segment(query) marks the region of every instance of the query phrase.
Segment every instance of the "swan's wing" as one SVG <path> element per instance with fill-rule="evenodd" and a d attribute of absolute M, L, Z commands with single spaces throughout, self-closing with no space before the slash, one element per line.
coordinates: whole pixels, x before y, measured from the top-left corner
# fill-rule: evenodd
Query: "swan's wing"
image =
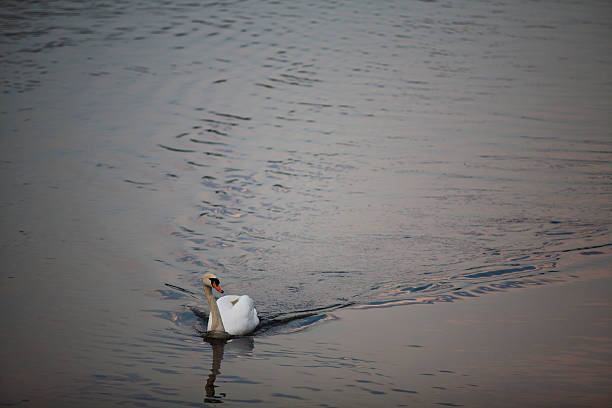
<path fill-rule="evenodd" d="M 259 321 L 253 300 L 248 295 L 239 296 L 230 295 L 219 298 L 217 302 L 226 332 L 235 335 L 243 335 L 252 332 L 258 325 Z"/>

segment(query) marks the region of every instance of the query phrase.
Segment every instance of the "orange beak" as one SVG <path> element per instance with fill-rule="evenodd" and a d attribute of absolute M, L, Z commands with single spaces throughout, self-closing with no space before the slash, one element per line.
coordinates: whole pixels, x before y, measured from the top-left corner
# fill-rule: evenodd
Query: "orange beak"
<path fill-rule="evenodd" d="M 218 292 L 223 293 L 225 292 L 222 289 L 217 283 L 213 282 L 212 285 Z"/>

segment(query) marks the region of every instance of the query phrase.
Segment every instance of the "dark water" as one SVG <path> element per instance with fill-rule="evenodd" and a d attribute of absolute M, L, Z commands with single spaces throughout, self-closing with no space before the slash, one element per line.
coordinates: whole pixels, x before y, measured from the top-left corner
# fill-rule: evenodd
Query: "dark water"
<path fill-rule="evenodd" d="M 274 325 L 271 334 L 328 318 L 324 311 L 348 305 L 374 306 L 460 298 L 557 275 L 566 262 L 611 254 L 612 135 L 612 8 L 609 2 L 486 2 L 357 1 L 353 2 L 227 1 L 215 2 L 115 1 L 86 5 L 79 2 L 51 2 L 4 2 L 0 15 L 2 90 L 0 95 L 1 147 L 0 153 L 2 230 L 2 402 L 14 404 L 40 396 L 69 405 L 90 402 L 159 405 L 202 400 L 186 397 L 175 376 L 201 375 L 200 363 L 163 368 L 171 362 L 187 362 L 203 349 L 197 331 L 203 327 L 200 276 L 206 271 L 216 271 L 228 293 L 249 293 L 264 320 L 313 313 L 305 322 Z"/>

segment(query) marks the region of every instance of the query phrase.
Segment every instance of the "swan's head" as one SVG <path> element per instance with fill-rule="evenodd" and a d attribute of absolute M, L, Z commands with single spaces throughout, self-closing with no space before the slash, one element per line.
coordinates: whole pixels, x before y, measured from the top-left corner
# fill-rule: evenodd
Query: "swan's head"
<path fill-rule="evenodd" d="M 209 287 L 215 288 L 218 292 L 223 293 L 224 293 L 220 286 L 219 280 L 216 275 L 215 275 L 211 273 L 207 273 L 203 276 L 202 280 L 204 286 Z"/>

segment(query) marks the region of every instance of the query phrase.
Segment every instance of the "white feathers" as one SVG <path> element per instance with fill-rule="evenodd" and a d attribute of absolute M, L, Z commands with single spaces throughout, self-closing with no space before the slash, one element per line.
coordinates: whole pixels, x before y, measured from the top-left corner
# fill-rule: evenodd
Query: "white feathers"
<path fill-rule="evenodd" d="M 253 331 L 259 323 L 259 319 L 252 299 L 247 295 L 238 296 L 234 295 L 228 295 L 217 299 L 217 304 L 221 318 L 225 331 L 231 335 L 245 335 Z M 211 325 L 212 319 L 209 318 L 207 330 L 211 331 Z"/>

